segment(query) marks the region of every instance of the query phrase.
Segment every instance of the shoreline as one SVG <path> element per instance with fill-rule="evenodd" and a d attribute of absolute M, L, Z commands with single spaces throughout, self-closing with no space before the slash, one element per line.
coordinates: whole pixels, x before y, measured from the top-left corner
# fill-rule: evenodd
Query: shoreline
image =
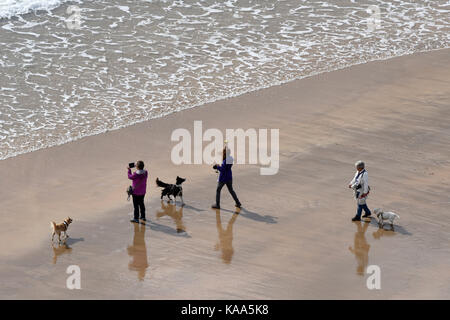
<path fill-rule="evenodd" d="M 175 299 L 187 296 L 200 299 L 303 299 L 442 298 L 450 297 L 448 282 L 449 249 L 445 247 L 450 228 L 450 221 L 446 214 L 450 180 L 448 108 L 449 96 L 449 48 L 367 63 L 294 81 L 173 113 L 167 116 L 0 161 L 3 192 L 0 197 L 5 214 L 1 218 L 0 273 L 6 284 L 0 291 L 0 297 L 76 299 L 119 298 Z M 204 128 L 280 128 L 280 172 L 273 176 L 260 176 L 258 165 L 234 165 L 233 170 L 235 189 L 244 207 L 239 215 L 234 215 L 231 197 L 224 188 L 222 193 L 223 209 L 218 213 L 208 207 L 213 203 L 216 176 L 208 164 L 175 166 L 170 160 L 172 130 L 178 128 L 192 129 L 194 120 L 202 120 Z M 401 218 L 396 232 L 379 230 L 374 222 L 360 225 L 349 222 L 356 208 L 346 184 L 353 174 L 353 162 L 366 158 L 373 192 L 368 202 L 371 209 L 378 207 L 398 212 Z M 133 206 L 126 202 L 126 164 L 143 158 L 150 175 L 146 201 L 149 223 L 143 231 L 128 222 Z M 153 185 L 156 177 L 170 184 L 177 175 L 189 178 L 184 185 L 186 205 L 181 214 L 187 235 L 176 233 L 179 208 L 165 208 L 159 201 L 160 190 Z M 70 252 L 62 250 L 53 264 L 53 251 L 49 243 L 51 220 L 59 222 L 68 215 L 75 219 L 69 230 L 72 239 Z M 367 290 L 360 268 L 369 264 L 379 264 L 383 270 L 382 291 Z M 78 263 L 86 276 L 82 291 L 74 292 L 65 288 L 66 266 Z M 134 241 L 144 242 L 148 266 L 128 249 Z M 143 280 L 135 276 L 144 271 Z"/>
<path fill-rule="evenodd" d="M 146 122 L 163 118 L 172 114 L 200 107 L 205 105 L 212 104 L 219 101 L 231 99 L 239 97 L 239 96 L 264 90 L 274 87 L 285 85 L 291 82 L 298 81 L 323 74 L 344 70 L 357 66 L 363 65 L 368 63 L 385 61 L 409 56 L 413 55 L 424 54 L 450 49 L 450 47 L 446 47 L 442 48 L 420 51 L 404 53 L 396 56 L 380 57 L 365 61 L 360 62 L 350 65 L 348 65 L 325 71 L 320 71 L 304 76 L 299 76 L 286 81 L 276 82 L 268 86 L 264 86 L 239 93 L 210 100 L 191 106 L 185 108 L 180 110 L 174 111 L 141 120 L 140 120 L 102 131 L 89 134 L 70 139 L 70 140 L 59 142 L 43 147 L 38 147 L 22 152 L 11 155 L 1 159 L 0 162 L 8 159 L 17 157 L 25 154 L 47 149 L 78 141 L 82 139 L 115 131 L 125 129 L 132 126 Z"/>

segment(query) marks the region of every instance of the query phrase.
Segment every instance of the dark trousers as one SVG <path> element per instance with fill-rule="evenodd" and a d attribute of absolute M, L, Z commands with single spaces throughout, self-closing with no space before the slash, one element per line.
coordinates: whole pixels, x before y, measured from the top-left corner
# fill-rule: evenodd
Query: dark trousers
<path fill-rule="evenodd" d="M 367 215 L 370 215 L 371 213 L 371 212 L 368 207 L 367 204 L 358 204 L 357 212 L 356 217 L 360 218 L 363 210 L 364 210 Z"/>
<path fill-rule="evenodd" d="M 221 190 L 225 184 L 227 186 L 228 190 L 233 198 L 236 204 L 240 206 L 240 202 L 236 194 L 233 189 L 232 184 L 232 180 L 230 180 L 226 182 L 218 182 L 216 193 L 216 205 L 219 206 L 220 206 L 220 200 Z"/>
<path fill-rule="evenodd" d="M 140 212 L 140 218 L 143 219 L 145 218 L 145 210 L 144 199 L 145 195 L 132 195 L 134 208 L 134 219 L 139 219 L 139 210 Z"/>

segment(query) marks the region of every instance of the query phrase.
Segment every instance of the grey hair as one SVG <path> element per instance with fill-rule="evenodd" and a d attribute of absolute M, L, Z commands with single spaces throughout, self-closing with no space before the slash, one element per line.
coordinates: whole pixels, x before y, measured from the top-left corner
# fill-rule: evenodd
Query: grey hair
<path fill-rule="evenodd" d="M 358 168 L 364 169 L 365 167 L 365 163 L 362 161 L 360 160 L 355 163 L 355 167 Z"/>

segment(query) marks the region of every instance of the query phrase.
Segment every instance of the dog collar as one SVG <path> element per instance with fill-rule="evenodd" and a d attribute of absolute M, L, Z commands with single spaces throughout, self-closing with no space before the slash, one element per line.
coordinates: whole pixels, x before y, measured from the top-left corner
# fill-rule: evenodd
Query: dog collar
<path fill-rule="evenodd" d="M 68 227 L 68 223 L 66 221 L 62 222 L 66 225 L 66 229 Z"/>

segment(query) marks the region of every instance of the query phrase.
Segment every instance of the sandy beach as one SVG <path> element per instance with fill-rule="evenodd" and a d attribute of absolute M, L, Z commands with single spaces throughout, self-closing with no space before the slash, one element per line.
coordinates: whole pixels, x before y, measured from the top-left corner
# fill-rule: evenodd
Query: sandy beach
<path fill-rule="evenodd" d="M 359 65 L 295 81 L 190 109 L 121 129 L 0 161 L 1 192 L 0 241 L 0 299 L 389 299 L 450 299 L 450 215 L 450 49 L 445 49 Z M 276 128 L 280 130 L 280 168 L 276 175 L 260 176 L 259 165 L 234 165 L 233 184 L 244 208 L 237 214 L 227 189 L 222 190 L 222 209 L 218 211 L 209 208 L 214 201 L 217 176 L 209 165 L 173 165 L 170 156 L 174 143 L 170 138 L 174 129 L 183 128 L 192 131 L 195 120 L 202 120 L 203 129 Z M 354 173 L 354 162 L 361 159 L 366 162 L 372 189 L 368 202 L 370 209 L 378 207 L 399 213 L 395 229 L 379 229 L 374 217 L 371 222 L 350 222 L 356 210 L 352 193 L 347 186 Z M 144 160 L 150 175 L 146 201 L 148 221 L 146 225 L 131 224 L 132 203 L 126 201 L 126 164 L 139 159 Z M 172 183 L 177 175 L 187 178 L 184 187 L 185 207 L 175 206 L 160 201 L 155 178 Z M 73 218 L 66 247 L 52 248 L 50 221 L 62 222 L 68 216 Z M 378 265 L 381 271 L 381 290 L 369 290 L 366 285 L 368 265 Z M 66 289 L 67 269 L 72 264 L 81 268 L 81 290 Z"/>

